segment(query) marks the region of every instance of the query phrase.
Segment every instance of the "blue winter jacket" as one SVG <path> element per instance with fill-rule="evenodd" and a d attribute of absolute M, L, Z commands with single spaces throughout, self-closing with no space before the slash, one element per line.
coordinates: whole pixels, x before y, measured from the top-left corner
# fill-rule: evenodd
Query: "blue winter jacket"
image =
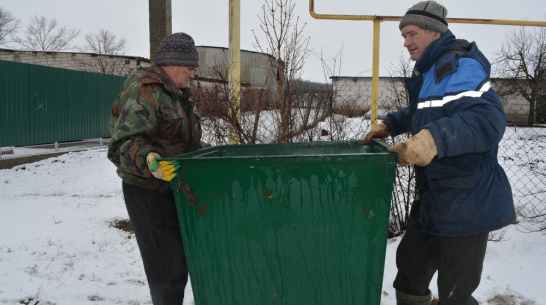
<path fill-rule="evenodd" d="M 429 130 L 437 147 L 438 154 L 427 167 L 416 167 L 416 199 L 413 203 L 410 214 L 410 222 L 421 227 L 422 232 L 439 236 L 467 236 L 499 229 L 515 221 L 515 214 L 510 184 L 497 159 L 498 145 L 503 136 L 506 125 L 506 118 L 501 101 L 489 82 L 490 72 L 490 64 L 474 43 L 458 39 L 449 31 L 429 45 L 421 57 L 416 63 L 413 76 L 405 81 L 410 99 L 410 106 L 389 114 L 383 119 L 393 137 L 410 131 L 414 136 L 425 127 Z"/>

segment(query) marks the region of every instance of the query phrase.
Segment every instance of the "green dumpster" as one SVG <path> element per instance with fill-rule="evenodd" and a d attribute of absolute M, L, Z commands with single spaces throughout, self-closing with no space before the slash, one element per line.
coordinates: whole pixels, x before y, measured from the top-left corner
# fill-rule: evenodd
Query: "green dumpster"
<path fill-rule="evenodd" d="M 171 183 L 175 197 L 196 305 L 263 304 L 335 304 L 380 304 L 392 189 L 395 179 L 396 155 L 388 153 L 384 142 L 374 141 L 369 145 L 364 145 L 363 141 L 340 141 L 249 145 L 231 145 L 209 148 L 171 158 L 180 161 L 181 167 L 177 176 Z"/>

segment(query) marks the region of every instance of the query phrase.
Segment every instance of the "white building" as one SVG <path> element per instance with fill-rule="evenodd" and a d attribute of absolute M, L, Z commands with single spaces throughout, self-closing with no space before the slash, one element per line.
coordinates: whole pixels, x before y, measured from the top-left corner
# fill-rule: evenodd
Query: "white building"
<path fill-rule="evenodd" d="M 335 92 L 335 103 L 336 107 L 352 107 L 359 112 L 366 112 L 371 109 L 372 89 L 372 77 L 333 76 L 331 77 L 333 88 Z M 379 83 L 378 106 L 380 113 L 395 110 L 407 105 L 406 93 L 402 78 L 386 77 L 379 77 Z M 520 95 L 513 97 L 502 98 L 508 122 L 521 123 L 527 123 L 529 111 L 529 103 Z M 502 79 L 491 79 L 492 88 L 502 86 Z"/>

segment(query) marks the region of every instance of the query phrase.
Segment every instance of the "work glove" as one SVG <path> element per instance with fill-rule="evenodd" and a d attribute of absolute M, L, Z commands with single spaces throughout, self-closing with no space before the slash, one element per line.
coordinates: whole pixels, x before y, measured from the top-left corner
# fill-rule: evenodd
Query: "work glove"
<path fill-rule="evenodd" d="M 179 167 L 178 161 L 162 161 L 160 156 L 156 153 L 152 152 L 148 154 L 146 159 L 148 167 L 155 178 L 163 180 L 169 182 L 176 176 L 176 172 Z"/>
<path fill-rule="evenodd" d="M 398 162 L 400 166 L 405 166 L 409 164 L 420 166 L 422 167 L 428 165 L 438 153 L 433 137 L 428 129 L 423 129 L 414 136 L 402 142 L 388 148 L 388 152 L 398 153 Z"/>
<path fill-rule="evenodd" d="M 376 124 L 376 126 L 372 128 L 370 132 L 366 135 L 365 140 L 365 144 L 370 144 L 373 138 L 384 138 L 390 136 L 390 134 L 387 125 L 383 123 L 379 124 Z"/>

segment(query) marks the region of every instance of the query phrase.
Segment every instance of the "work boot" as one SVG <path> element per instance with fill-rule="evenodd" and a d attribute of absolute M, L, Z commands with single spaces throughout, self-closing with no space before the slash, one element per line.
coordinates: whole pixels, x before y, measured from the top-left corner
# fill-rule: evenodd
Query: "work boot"
<path fill-rule="evenodd" d="M 419 296 L 411 295 L 404 293 L 396 289 L 396 293 L 397 305 L 430 305 L 431 301 L 431 294 L 430 290 L 428 290 L 428 294 L 423 296 Z"/>

